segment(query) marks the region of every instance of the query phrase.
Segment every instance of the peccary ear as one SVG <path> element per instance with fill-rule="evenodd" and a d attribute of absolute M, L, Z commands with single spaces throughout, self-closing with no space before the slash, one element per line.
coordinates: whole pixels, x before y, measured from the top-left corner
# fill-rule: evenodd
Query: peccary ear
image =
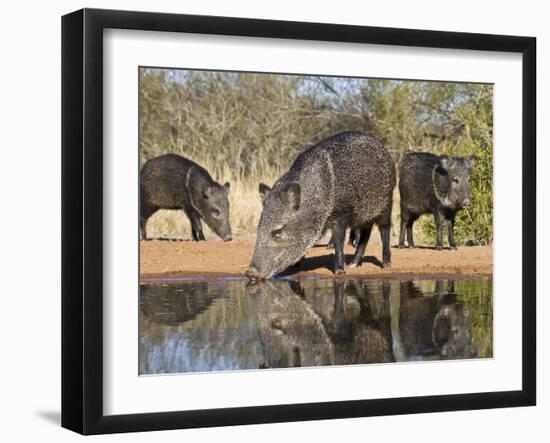
<path fill-rule="evenodd" d="M 222 186 L 227 190 L 225 191 L 229 192 L 230 188 L 230 184 L 231 183 L 227 182 Z"/>
<path fill-rule="evenodd" d="M 448 170 L 452 165 L 454 161 L 453 158 L 446 155 L 441 155 L 440 158 L 441 167 L 446 170 Z"/>
<path fill-rule="evenodd" d="M 260 183 L 259 186 L 259 190 L 260 198 L 263 205 L 264 203 L 266 198 L 271 190 L 271 188 L 263 183 Z"/>
<path fill-rule="evenodd" d="M 288 183 L 280 192 L 280 197 L 283 202 L 295 211 L 299 209 L 300 205 L 301 189 L 299 183 Z"/>
<path fill-rule="evenodd" d="M 466 159 L 466 164 L 470 169 L 474 167 L 479 160 L 480 159 L 476 156 L 470 156 L 470 157 Z"/>
<path fill-rule="evenodd" d="M 207 199 L 211 196 L 214 190 L 212 186 L 208 185 L 207 185 L 203 188 L 202 193 L 204 198 Z"/>

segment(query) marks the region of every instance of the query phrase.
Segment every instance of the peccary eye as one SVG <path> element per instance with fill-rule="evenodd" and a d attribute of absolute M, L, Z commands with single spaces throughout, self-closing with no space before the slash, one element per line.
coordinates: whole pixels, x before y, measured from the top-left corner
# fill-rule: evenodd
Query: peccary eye
<path fill-rule="evenodd" d="M 211 212 L 211 214 L 215 217 L 219 217 L 220 215 L 220 211 L 216 209 L 213 209 Z"/>
<path fill-rule="evenodd" d="M 458 177 L 454 177 L 453 179 L 453 183 L 458 184 L 460 180 L 459 179 Z"/>
<path fill-rule="evenodd" d="M 271 235 L 274 240 L 280 240 L 284 238 L 285 236 L 282 227 L 271 232 Z"/>

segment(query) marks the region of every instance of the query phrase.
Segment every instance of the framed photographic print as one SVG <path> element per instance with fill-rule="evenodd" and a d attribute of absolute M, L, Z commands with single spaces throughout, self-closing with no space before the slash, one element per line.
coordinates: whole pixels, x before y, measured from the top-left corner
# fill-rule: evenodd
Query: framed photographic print
<path fill-rule="evenodd" d="M 536 398 L 536 278 L 535 77 L 536 42 L 534 38 L 233 18 L 84 9 L 62 19 L 62 270 L 62 426 L 84 434 L 93 434 L 535 405 Z"/>

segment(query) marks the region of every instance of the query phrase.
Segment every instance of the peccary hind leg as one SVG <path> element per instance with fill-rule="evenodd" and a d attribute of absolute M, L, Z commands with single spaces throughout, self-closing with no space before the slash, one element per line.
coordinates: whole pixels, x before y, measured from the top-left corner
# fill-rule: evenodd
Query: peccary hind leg
<path fill-rule="evenodd" d="M 413 239 L 413 225 L 417 218 L 418 217 L 412 214 L 402 208 L 401 222 L 400 231 L 399 244 L 399 248 L 402 249 L 405 247 L 405 234 L 407 238 L 408 247 L 413 248 L 415 247 Z"/>
<path fill-rule="evenodd" d="M 147 240 L 147 234 L 146 229 L 147 219 L 142 216 L 140 216 L 140 225 L 141 235 L 143 240 Z"/>
<path fill-rule="evenodd" d="M 361 266 L 363 256 L 370 237 L 371 232 L 372 228 L 372 225 L 369 225 L 362 229 L 358 229 L 351 232 L 355 232 L 356 239 L 357 245 L 356 251 L 352 262 L 349 267 L 356 267 Z"/>
<path fill-rule="evenodd" d="M 349 236 L 348 244 L 352 246 L 357 246 L 359 237 L 360 237 L 360 229 L 354 229 L 356 230 L 351 230 Z M 333 249 L 334 247 L 334 239 L 333 234 L 327 244 L 327 249 Z"/>
<path fill-rule="evenodd" d="M 142 238 L 143 240 L 147 240 L 148 239 L 146 229 L 147 219 L 145 219 L 142 215 L 140 218 L 140 226 Z"/>
<path fill-rule="evenodd" d="M 334 236 L 331 232 L 331 236 L 327 244 L 327 249 L 334 249 Z"/>
<path fill-rule="evenodd" d="M 400 231 L 399 242 L 399 248 L 402 249 L 405 247 L 405 236 L 408 223 L 408 219 L 405 219 L 402 214 L 401 221 Z"/>
<path fill-rule="evenodd" d="M 391 267 L 391 261 L 390 238 L 390 224 L 379 226 L 379 228 L 381 235 L 383 254 L 382 267 L 384 268 Z"/>
<path fill-rule="evenodd" d="M 341 274 L 345 273 L 344 245 L 345 239 L 346 228 L 345 224 L 337 222 L 332 232 L 332 238 L 334 243 L 335 255 L 335 274 Z"/>
<path fill-rule="evenodd" d="M 436 241 L 436 250 L 442 250 L 443 246 L 442 233 L 443 229 L 443 225 L 445 221 L 444 216 L 439 210 L 435 210 L 434 213 L 435 223 L 437 228 Z"/>
<path fill-rule="evenodd" d="M 348 244 L 352 246 L 356 246 L 358 245 L 361 233 L 361 229 L 357 228 L 358 229 L 352 229 L 350 232 L 348 243 Z"/>

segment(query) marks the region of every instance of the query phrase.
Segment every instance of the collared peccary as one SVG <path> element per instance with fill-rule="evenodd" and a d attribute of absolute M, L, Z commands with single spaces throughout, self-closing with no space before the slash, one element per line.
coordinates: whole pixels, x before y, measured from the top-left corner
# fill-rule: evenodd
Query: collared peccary
<path fill-rule="evenodd" d="M 202 229 L 201 218 L 219 236 L 225 241 L 231 241 L 231 230 L 229 220 L 229 207 L 228 194 L 230 186 L 227 182 L 223 186 L 214 181 L 206 170 L 194 162 L 176 154 L 166 154 L 147 161 L 141 171 L 141 207 L 140 222 L 143 238 L 147 239 L 146 228 L 147 219 L 159 209 L 182 209 L 188 217 L 191 223 L 193 240 L 198 241 L 205 239 Z"/>
<path fill-rule="evenodd" d="M 344 238 L 347 227 L 362 229 L 353 260 L 352 266 L 360 266 L 373 224 L 378 224 L 381 233 L 383 248 L 383 266 L 390 266 L 390 231 L 393 188 L 395 184 L 395 167 L 390 155 L 381 142 L 365 134 L 357 132 L 344 132 L 333 136 L 303 151 L 296 159 L 287 173 L 278 180 L 266 197 L 258 227 L 255 249 L 247 274 L 251 280 L 270 278 L 300 260 L 306 251 L 317 242 L 328 228 L 332 231 L 335 247 L 335 273 L 344 273 Z"/>
<path fill-rule="evenodd" d="M 454 224 L 456 212 L 471 205 L 470 171 L 478 160 L 474 156 L 466 158 L 460 157 L 439 156 L 429 153 L 409 153 L 404 156 L 399 165 L 399 183 L 401 215 L 401 226 L 399 242 L 399 247 L 404 248 L 405 234 L 407 234 L 408 247 L 414 247 L 413 232 L 413 225 L 420 215 L 430 213 L 434 215 L 437 228 L 436 249 L 441 250 L 443 245 L 442 238 L 443 223 L 447 224 L 448 241 L 451 249 L 457 249 L 454 237 Z"/>

